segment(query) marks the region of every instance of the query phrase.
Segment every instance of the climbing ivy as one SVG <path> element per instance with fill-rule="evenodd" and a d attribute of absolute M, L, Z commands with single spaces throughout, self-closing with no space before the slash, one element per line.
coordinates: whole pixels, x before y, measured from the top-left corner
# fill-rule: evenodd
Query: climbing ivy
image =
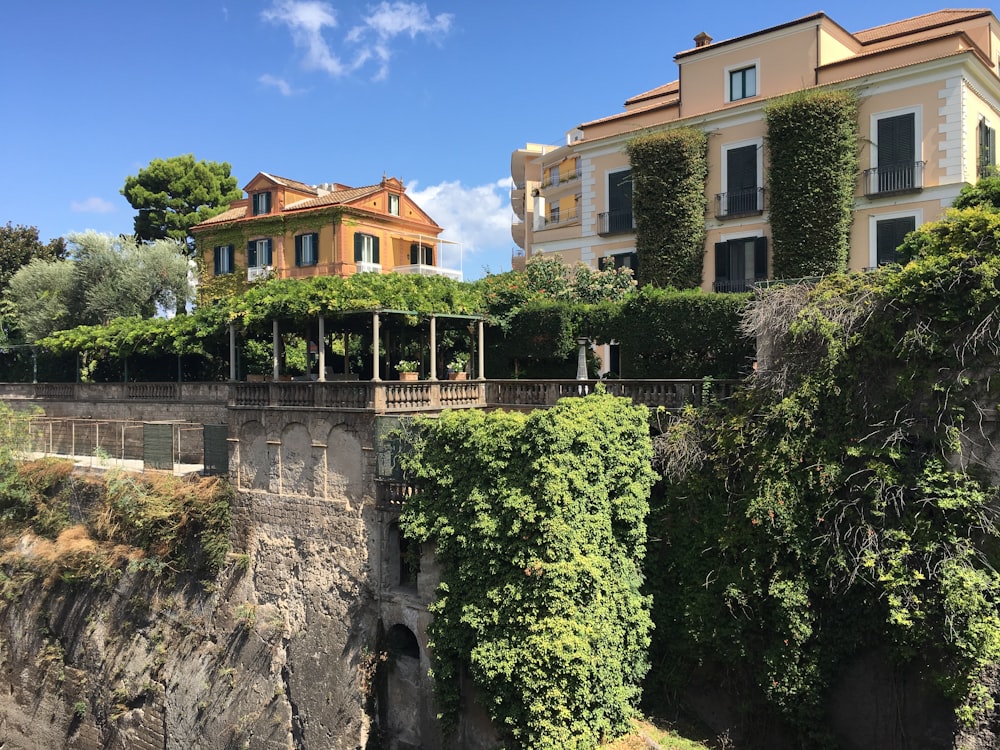
<path fill-rule="evenodd" d="M 849 237 L 858 167 L 859 130 L 857 96 L 849 91 L 799 92 L 776 100 L 765 107 L 766 139 L 769 156 L 768 180 L 769 214 L 773 245 L 773 274 L 775 278 L 801 278 L 847 270 Z"/>
<path fill-rule="evenodd" d="M 434 659 L 434 684 L 446 724 L 453 727 L 460 707 L 460 680 L 465 668 L 472 674 L 495 723 L 512 747 L 540 749 L 594 748 L 601 739 L 626 732 L 647 666 L 645 654 L 649 638 L 649 599 L 640 593 L 648 494 L 652 479 L 646 409 L 600 392 L 583 398 L 565 399 L 552 408 L 525 415 L 515 413 L 451 412 L 419 423 L 413 450 L 404 460 L 406 469 L 421 489 L 404 507 L 400 525 L 414 542 L 433 543 L 441 577 L 428 628 Z"/>
<path fill-rule="evenodd" d="M 1000 584 L 996 514 L 1000 491 L 985 453 L 998 412 L 995 373 L 1000 340 L 1000 213 L 970 208 L 917 231 L 905 243 L 910 262 L 868 274 L 832 275 L 815 285 L 775 288 L 766 293 L 748 316 L 748 329 L 773 345 L 747 390 L 726 412 L 689 409 L 655 442 L 664 480 L 650 524 L 665 542 L 651 554 L 651 570 L 663 571 L 654 581 L 656 636 L 652 658 L 677 670 L 660 672 L 661 686 L 676 685 L 695 664 L 713 664 L 737 684 L 746 684 L 799 731 L 803 748 L 827 741 L 823 708 L 829 687 L 853 654 L 875 647 L 931 672 L 967 723 L 991 710 L 993 701 L 980 678 L 1000 657 Z"/>
<path fill-rule="evenodd" d="M 636 227 L 636 245 L 640 285 L 669 286 L 681 289 L 699 287 L 702 279 L 705 232 L 705 182 L 708 174 L 707 157 L 707 136 L 694 128 L 676 128 L 668 131 L 642 134 L 629 141 L 626 148 L 632 168 L 633 191 L 632 204 Z"/>

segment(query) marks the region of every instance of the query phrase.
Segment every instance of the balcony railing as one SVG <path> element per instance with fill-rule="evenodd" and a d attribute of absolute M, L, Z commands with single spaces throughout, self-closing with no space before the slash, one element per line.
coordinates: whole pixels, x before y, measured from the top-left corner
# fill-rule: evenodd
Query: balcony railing
<path fill-rule="evenodd" d="M 752 215 L 758 215 L 763 213 L 765 206 L 765 188 L 752 188 L 749 189 L 720 193 L 715 196 L 716 204 L 716 218 L 721 219 Z"/>
<path fill-rule="evenodd" d="M 578 168 L 571 172 L 565 172 L 557 174 L 553 174 L 550 179 L 543 181 L 540 185 L 540 189 L 545 189 L 551 187 L 555 187 L 579 179 L 582 175 L 582 170 Z"/>
<path fill-rule="evenodd" d="M 546 229 L 577 222 L 579 221 L 579 214 L 577 211 L 567 212 L 563 211 L 555 215 L 550 215 L 544 218 L 544 227 Z"/>
<path fill-rule="evenodd" d="M 462 280 L 462 271 L 433 265 L 423 264 L 411 264 L 409 265 L 401 265 L 393 267 L 393 271 L 402 274 L 414 274 L 426 276 L 438 275 L 460 281 Z"/>
<path fill-rule="evenodd" d="M 924 161 L 916 161 L 878 167 L 865 170 L 864 175 L 864 189 L 866 197 L 878 196 L 897 193 L 914 192 L 923 190 L 923 175 Z"/>
<path fill-rule="evenodd" d="M 720 293 L 739 293 L 751 291 L 756 282 L 751 279 L 734 279 L 732 280 L 716 280 L 713 284 L 713 291 Z"/>
<path fill-rule="evenodd" d="M 635 226 L 633 213 L 630 208 L 629 210 L 615 210 L 598 214 L 598 235 L 610 235 L 630 233 L 635 231 Z"/>
<path fill-rule="evenodd" d="M 273 270 L 271 266 L 265 266 L 263 267 L 251 267 L 247 268 L 247 278 L 248 282 L 266 279 L 270 277 Z"/>

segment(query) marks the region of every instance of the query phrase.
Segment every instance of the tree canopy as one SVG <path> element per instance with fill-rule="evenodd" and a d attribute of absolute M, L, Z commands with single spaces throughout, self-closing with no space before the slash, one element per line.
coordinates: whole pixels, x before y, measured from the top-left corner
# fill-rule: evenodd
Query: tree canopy
<path fill-rule="evenodd" d="M 135 234 L 142 240 L 148 241 L 169 238 L 186 243 L 189 253 L 193 253 L 194 247 L 189 232 L 190 227 L 224 211 L 231 202 L 242 198 L 242 192 L 237 186 L 237 179 L 230 174 L 231 164 L 224 162 L 196 161 L 192 153 L 165 159 L 155 159 L 137 175 L 128 177 L 121 192 L 138 212 L 134 221 Z"/>
<path fill-rule="evenodd" d="M 189 263 L 182 244 L 169 240 L 160 240 L 143 246 L 134 239 L 88 232 L 69 236 L 72 259 L 47 260 L 35 259 L 15 273 L 3 297 L 25 340 L 33 342 L 53 332 L 76 325 L 107 324 L 115 318 L 152 317 L 159 308 L 171 308 L 190 299 Z"/>

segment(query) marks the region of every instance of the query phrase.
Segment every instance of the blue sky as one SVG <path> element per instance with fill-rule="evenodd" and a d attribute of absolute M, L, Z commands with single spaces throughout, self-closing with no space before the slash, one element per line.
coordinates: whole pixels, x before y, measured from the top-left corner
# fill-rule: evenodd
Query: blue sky
<path fill-rule="evenodd" d="M 822 10 L 851 32 L 949 6 L 916 0 L 863 3 L 854 0 L 823 6 L 734 2 L 684 3 L 638 0 L 520 3 L 444 0 L 385 2 L 262 0 L 135 1 L 135 0 L 5 2 L 0 74 L 6 107 L 0 132 L 0 222 L 37 226 L 43 241 L 75 231 L 131 233 L 134 212 L 119 192 L 126 179 L 154 159 L 192 153 L 199 159 L 229 162 L 241 188 L 260 170 L 309 183 L 338 182 L 358 187 L 378 182 L 384 174 L 401 178 L 411 194 L 463 249 L 466 279 L 510 269 L 509 159 L 511 151 L 529 142 L 560 143 L 576 124 L 618 112 L 626 98 L 676 78 L 673 54 L 691 47 L 693 35 L 706 30 L 717 42 Z"/>

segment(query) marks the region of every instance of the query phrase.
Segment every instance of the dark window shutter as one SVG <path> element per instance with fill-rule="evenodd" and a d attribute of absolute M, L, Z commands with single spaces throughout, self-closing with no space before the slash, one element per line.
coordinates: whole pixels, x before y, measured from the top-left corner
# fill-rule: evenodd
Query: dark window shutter
<path fill-rule="evenodd" d="M 295 235 L 295 266 L 303 266 L 302 249 L 302 235 Z"/>
<path fill-rule="evenodd" d="M 608 206 L 610 212 L 627 211 L 632 211 L 632 170 L 625 170 L 610 174 L 608 178 Z"/>
<path fill-rule="evenodd" d="M 715 244 L 715 275 L 716 281 L 720 281 L 729 280 L 730 269 L 729 268 L 729 248 L 727 242 L 719 242 Z"/>
<path fill-rule="evenodd" d="M 637 252 L 632 252 L 627 255 L 628 260 L 627 267 L 633 271 L 633 276 L 637 275 L 639 265 Z"/>
<path fill-rule="evenodd" d="M 220 275 L 220 259 L 221 253 L 224 248 L 220 247 L 214 247 L 214 275 Z"/>
<path fill-rule="evenodd" d="M 878 150 L 878 168 L 882 168 L 912 164 L 915 160 L 915 116 L 913 112 L 903 115 L 880 119 L 877 126 Z"/>
<path fill-rule="evenodd" d="M 376 264 L 380 263 L 379 250 L 379 237 L 372 237 L 373 245 L 373 252 L 372 263 Z"/>
<path fill-rule="evenodd" d="M 312 240 L 311 245 L 312 245 L 310 262 L 314 264 L 318 263 L 319 255 L 319 233 L 312 233 Z"/>
<path fill-rule="evenodd" d="M 878 265 L 898 262 L 899 258 L 897 250 L 907 234 L 915 229 L 915 217 L 903 217 L 899 218 L 878 221 L 876 225 L 876 261 Z"/>
<path fill-rule="evenodd" d="M 272 240 L 270 238 L 265 241 L 265 257 L 263 261 L 262 265 L 269 266 L 273 265 Z"/>
<path fill-rule="evenodd" d="M 727 188 L 729 192 L 755 189 L 757 185 L 757 149 L 755 145 L 727 150 Z"/>
<path fill-rule="evenodd" d="M 412 243 L 410 249 L 410 264 L 415 265 L 420 263 L 420 246 L 416 243 Z"/>
<path fill-rule="evenodd" d="M 247 267 L 258 267 L 257 256 L 257 250 L 256 241 L 252 240 L 248 242 L 247 249 Z"/>
<path fill-rule="evenodd" d="M 754 248 L 754 280 L 760 280 L 767 279 L 767 237 L 759 237 L 755 239 Z"/>
<path fill-rule="evenodd" d="M 360 233 L 355 233 L 354 238 L 354 259 L 356 263 L 363 261 L 363 235 Z"/>

